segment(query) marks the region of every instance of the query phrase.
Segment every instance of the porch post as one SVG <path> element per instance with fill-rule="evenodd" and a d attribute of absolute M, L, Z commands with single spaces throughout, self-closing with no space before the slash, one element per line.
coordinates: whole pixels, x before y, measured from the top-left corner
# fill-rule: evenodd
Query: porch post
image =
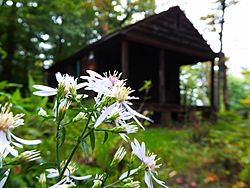
<path fill-rule="evenodd" d="M 211 62 L 210 73 L 210 104 L 213 109 L 215 108 L 215 100 L 214 96 L 215 92 L 215 86 L 214 81 L 215 83 L 214 75 L 215 77 L 214 71 L 214 67 L 215 63 L 213 59 Z"/>
<path fill-rule="evenodd" d="M 165 54 L 164 49 L 162 49 L 160 50 L 159 61 L 159 101 L 162 105 L 163 104 L 166 102 L 166 93 L 165 89 L 166 91 L 165 82 Z"/>
<path fill-rule="evenodd" d="M 165 53 L 164 49 L 160 49 L 159 58 L 159 91 L 158 89 L 159 95 L 159 103 L 161 104 L 165 104 L 166 102 L 166 78 L 165 67 L 166 69 L 165 60 Z M 171 114 L 170 112 L 162 111 L 160 115 L 160 124 L 163 126 L 165 126 L 169 124 L 171 119 Z"/>
<path fill-rule="evenodd" d="M 215 64 L 215 60 L 214 59 L 211 61 L 210 80 L 210 104 L 211 108 L 210 115 L 210 119 L 212 122 L 216 122 L 217 117 L 216 114 L 217 110 L 218 112 L 219 106 L 218 101 L 219 99 L 217 95 L 219 94 L 217 90 L 215 89 L 218 89 L 218 85 L 214 85 L 219 83 L 217 81 L 215 84 L 215 73 L 214 68 Z"/>
<path fill-rule="evenodd" d="M 122 40 L 121 49 L 121 61 L 122 75 L 123 79 L 128 79 L 129 69 L 128 54 L 129 56 L 128 51 L 128 43 L 126 39 L 124 39 Z"/>

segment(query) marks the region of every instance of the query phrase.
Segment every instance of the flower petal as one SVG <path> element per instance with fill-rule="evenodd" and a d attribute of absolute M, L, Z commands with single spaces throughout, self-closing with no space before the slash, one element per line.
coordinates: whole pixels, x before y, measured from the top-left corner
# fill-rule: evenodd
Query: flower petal
<path fill-rule="evenodd" d="M 4 176 L 0 182 L 0 187 L 2 188 L 4 185 L 9 175 L 10 171 L 10 169 L 8 169 L 4 174 Z"/>
<path fill-rule="evenodd" d="M 6 146 L 6 147 L 8 151 L 12 156 L 17 157 L 18 155 L 18 151 L 14 149 L 14 148 L 9 145 Z"/>
<path fill-rule="evenodd" d="M 99 126 L 104 120 L 112 111 L 116 106 L 118 104 L 115 103 L 113 104 L 106 109 L 104 111 L 96 121 L 95 125 L 94 126 L 95 128 Z"/>
<path fill-rule="evenodd" d="M 36 91 L 32 93 L 34 94 L 32 95 L 43 96 L 52 96 L 57 94 L 57 91 Z"/>
<path fill-rule="evenodd" d="M 14 141 L 10 142 L 15 146 L 19 148 L 23 148 L 24 147 L 20 144 L 16 142 L 12 142 Z"/>
<path fill-rule="evenodd" d="M 162 186 L 166 188 L 168 188 L 168 186 L 166 186 L 164 181 L 159 180 L 154 176 L 152 172 L 149 172 L 154 180 L 155 180 L 155 182 Z"/>
<path fill-rule="evenodd" d="M 122 139 L 126 142 L 128 142 L 129 138 L 125 133 L 121 133 L 118 135 L 120 135 Z"/>
<path fill-rule="evenodd" d="M 140 168 L 135 168 L 137 169 L 133 169 L 122 174 L 119 178 L 119 180 L 123 180 L 123 179 L 128 177 L 136 173 L 139 169 Z"/>
<path fill-rule="evenodd" d="M 77 90 L 84 87 L 88 86 L 88 84 L 86 83 L 79 83 L 81 84 L 77 84 L 76 87 Z"/>
<path fill-rule="evenodd" d="M 127 104 L 125 103 L 127 102 L 124 102 L 122 103 L 129 112 L 134 115 L 143 119 L 145 119 L 151 122 L 152 123 L 153 123 L 153 119 L 152 121 L 150 118 L 148 118 L 145 116 L 139 113 L 134 110 Z"/>
<path fill-rule="evenodd" d="M 36 145 L 41 143 L 41 141 L 39 140 L 25 140 L 15 136 L 14 134 L 10 133 L 12 135 L 10 136 L 14 138 L 12 139 L 14 139 L 18 142 L 26 145 Z"/>
<path fill-rule="evenodd" d="M 46 169 L 46 170 L 49 174 L 48 173 L 47 178 L 54 178 L 59 176 L 59 173 L 57 169 Z"/>
<path fill-rule="evenodd" d="M 91 76 L 89 77 L 94 77 L 102 79 L 104 78 L 99 74 L 94 71 L 90 70 L 85 71 Z"/>
<path fill-rule="evenodd" d="M 79 177 L 75 176 L 69 176 L 72 178 L 76 180 L 80 180 L 78 181 L 83 180 L 84 180 L 88 179 L 92 177 L 92 175 L 86 175 L 88 176 L 83 176 Z"/>
<path fill-rule="evenodd" d="M 62 74 L 59 72 L 58 72 L 55 74 L 57 82 L 59 83 L 63 81 L 64 80 Z"/>
<path fill-rule="evenodd" d="M 69 186 L 70 185 L 66 185 L 64 184 L 66 180 L 66 178 L 63 178 L 63 179 L 59 181 L 59 182 L 49 188 L 68 188 Z"/>
<path fill-rule="evenodd" d="M 148 188 L 153 188 L 153 185 L 150 173 L 146 171 L 145 172 L 144 180 L 147 185 Z"/>
<path fill-rule="evenodd" d="M 42 85 L 33 85 L 34 88 L 39 90 L 46 91 L 56 91 L 56 89 L 54 88 Z"/>

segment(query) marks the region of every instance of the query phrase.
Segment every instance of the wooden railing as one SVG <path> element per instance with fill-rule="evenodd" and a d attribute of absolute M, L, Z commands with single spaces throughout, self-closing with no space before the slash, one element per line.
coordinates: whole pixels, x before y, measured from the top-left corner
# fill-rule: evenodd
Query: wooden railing
<path fill-rule="evenodd" d="M 135 103 L 135 106 L 141 111 L 147 110 L 157 112 L 189 112 L 193 111 L 208 112 L 208 113 L 212 111 L 212 107 L 210 106 L 186 106 L 182 105 L 168 104 L 150 103 Z"/>

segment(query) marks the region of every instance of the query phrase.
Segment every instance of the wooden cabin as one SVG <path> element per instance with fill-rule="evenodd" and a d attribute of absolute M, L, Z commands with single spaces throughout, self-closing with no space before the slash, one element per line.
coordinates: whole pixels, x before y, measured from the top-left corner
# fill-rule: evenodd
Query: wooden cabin
<path fill-rule="evenodd" d="M 151 99 L 144 104 L 142 108 L 158 112 L 166 112 L 174 114 L 181 112 L 187 111 L 187 107 L 180 105 L 180 66 L 185 65 L 191 65 L 200 62 L 210 62 L 211 68 L 210 106 L 192 106 L 188 107 L 188 111 L 194 111 L 211 112 L 214 108 L 214 59 L 219 55 L 213 51 L 202 36 L 188 19 L 180 8 L 177 6 L 166 11 L 146 18 L 136 23 L 120 29 L 101 38 L 100 40 L 89 45 L 62 61 L 55 64 L 48 70 L 49 74 L 49 84 L 53 86 L 56 83 L 54 74 L 58 71 L 79 77 L 81 75 L 85 75 L 88 68 L 94 70 L 99 73 L 116 70 L 123 73 L 123 77 L 128 79 L 128 83 L 130 87 L 136 90 L 142 86 L 144 80 L 152 80 L 153 85 L 150 93 Z M 141 94 L 137 92 L 133 95 L 140 96 Z"/>

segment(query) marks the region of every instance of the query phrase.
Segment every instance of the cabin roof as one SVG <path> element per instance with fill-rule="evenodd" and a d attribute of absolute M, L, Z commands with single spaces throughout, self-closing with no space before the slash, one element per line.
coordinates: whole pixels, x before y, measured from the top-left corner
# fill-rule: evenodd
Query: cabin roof
<path fill-rule="evenodd" d="M 177 6 L 171 8 L 166 11 L 148 17 L 140 21 L 117 30 L 111 33 L 104 36 L 99 40 L 85 47 L 77 52 L 73 54 L 69 57 L 53 65 L 50 69 L 56 69 L 57 66 L 74 61 L 80 58 L 83 54 L 88 53 L 98 47 L 102 45 L 106 42 L 112 40 L 116 40 L 120 37 L 125 37 L 128 41 L 132 41 L 161 48 L 172 51 L 180 53 L 187 54 L 194 56 L 198 59 L 202 61 L 211 60 L 218 56 L 218 54 L 212 51 L 212 50 L 202 36 L 189 20 L 186 16 L 184 12 Z"/>

